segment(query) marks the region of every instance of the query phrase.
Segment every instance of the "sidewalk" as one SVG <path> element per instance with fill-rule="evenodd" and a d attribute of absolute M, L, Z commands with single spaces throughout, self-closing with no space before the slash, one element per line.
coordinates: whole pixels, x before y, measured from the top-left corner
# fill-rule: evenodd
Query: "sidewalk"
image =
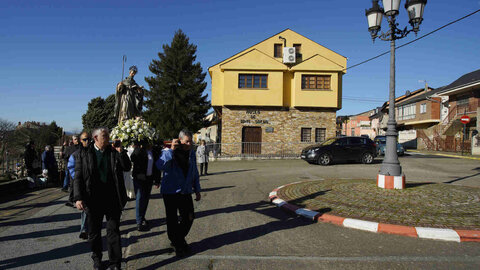
<path fill-rule="evenodd" d="M 427 230 L 430 235 L 424 238 L 458 241 L 473 241 L 480 242 L 480 221 L 478 217 L 480 210 L 480 189 L 476 188 L 432 183 L 408 183 L 405 190 L 393 190 L 381 189 L 376 186 L 375 181 L 367 180 L 325 180 L 323 181 L 311 181 L 297 182 L 279 187 L 270 193 L 270 199 L 278 206 L 286 210 L 320 222 L 327 222 L 348 227 L 376 232 L 382 231 L 381 226 L 389 228 L 382 232 L 418 237 L 423 237 L 419 231 Z M 449 236 L 444 236 L 448 229 Z"/>
<path fill-rule="evenodd" d="M 459 158 L 476 160 L 480 160 L 480 155 L 472 155 L 468 153 L 464 153 L 464 155 L 461 154 L 461 152 L 452 152 L 438 151 L 420 150 L 408 149 L 406 153 L 408 154 L 410 152 L 422 154 L 427 155 L 433 155 L 449 157 Z"/>

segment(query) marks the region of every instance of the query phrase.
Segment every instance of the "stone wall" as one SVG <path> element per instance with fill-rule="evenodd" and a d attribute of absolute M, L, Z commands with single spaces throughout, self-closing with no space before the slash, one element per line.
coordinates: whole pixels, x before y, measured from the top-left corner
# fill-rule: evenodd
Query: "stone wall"
<path fill-rule="evenodd" d="M 325 138 L 335 137 L 336 125 L 336 114 L 335 110 L 309 108 L 310 109 L 282 108 L 260 107 L 222 107 L 222 130 L 221 134 L 222 150 L 222 154 L 231 155 L 240 155 L 242 152 L 242 128 L 249 126 L 262 128 L 262 139 L 261 155 L 271 155 L 285 153 L 300 153 L 305 146 L 315 143 L 315 128 L 326 128 Z M 301 142 L 301 128 L 311 128 L 311 142 Z"/>

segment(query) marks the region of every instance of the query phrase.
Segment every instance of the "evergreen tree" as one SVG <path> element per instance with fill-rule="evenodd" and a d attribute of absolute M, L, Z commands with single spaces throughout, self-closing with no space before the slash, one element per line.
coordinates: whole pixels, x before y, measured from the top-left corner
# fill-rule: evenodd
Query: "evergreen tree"
<path fill-rule="evenodd" d="M 203 94 L 207 84 L 204 81 L 206 75 L 203 71 L 200 63 L 195 63 L 197 46 L 193 44 L 189 43 L 189 39 L 181 30 L 177 30 L 170 45 L 163 45 L 163 52 L 158 53 L 159 60 L 154 58 L 149 66 L 149 70 L 156 76 L 145 77 L 146 82 L 150 85 L 150 91 L 146 92 L 147 99 L 145 103 L 146 110 L 144 114 L 145 119 L 153 125 L 159 133 L 160 137 L 167 139 L 176 138 L 181 129 L 186 128 L 194 133 L 205 125 L 203 120 L 210 107 L 207 96 Z"/>
<path fill-rule="evenodd" d="M 113 94 L 104 99 L 100 97 L 93 98 L 88 104 L 87 112 L 82 116 L 82 122 L 84 130 L 91 132 L 94 128 L 101 127 L 106 127 L 111 129 L 117 125 L 117 120 L 114 115 L 115 99 L 115 95 Z"/>

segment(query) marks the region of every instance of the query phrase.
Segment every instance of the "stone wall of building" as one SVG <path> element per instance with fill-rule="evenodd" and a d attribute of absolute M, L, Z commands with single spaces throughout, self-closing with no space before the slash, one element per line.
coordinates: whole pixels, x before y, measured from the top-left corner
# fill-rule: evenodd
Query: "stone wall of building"
<path fill-rule="evenodd" d="M 325 138 L 334 137 L 336 130 L 336 114 L 335 110 L 320 109 L 311 108 L 307 109 L 285 108 L 257 107 L 222 107 L 222 130 L 221 134 L 222 150 L 222 154 L 231 155 L 238 155 L 242 154 L 242 133 L 243 127 L 261 127 L 261 154 L 264 155 L 288 153 L 300 153 L 305 146 L 315 143 L 315 128 L 326 128 Z M 311 128 L 311 142 L 301 142 L 301 128 Z"/>

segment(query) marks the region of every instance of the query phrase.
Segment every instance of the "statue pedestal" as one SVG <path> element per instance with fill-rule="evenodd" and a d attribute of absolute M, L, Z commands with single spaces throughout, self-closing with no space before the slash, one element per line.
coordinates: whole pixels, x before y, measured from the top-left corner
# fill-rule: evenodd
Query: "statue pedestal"
<path fill-rule="evenodd" d="M 129 199 L 135 199 L 135 194 L 132 175 L 132 170 L 128 171 L 130 172 L 125 172 L 123 173 L 125 186 L 126 190 L 127 196 Z M 134 147 L 130 146 L 127 149 L 127 153 L 129 157 L 132 153 L 134 149 L 132 148 Z"/>

